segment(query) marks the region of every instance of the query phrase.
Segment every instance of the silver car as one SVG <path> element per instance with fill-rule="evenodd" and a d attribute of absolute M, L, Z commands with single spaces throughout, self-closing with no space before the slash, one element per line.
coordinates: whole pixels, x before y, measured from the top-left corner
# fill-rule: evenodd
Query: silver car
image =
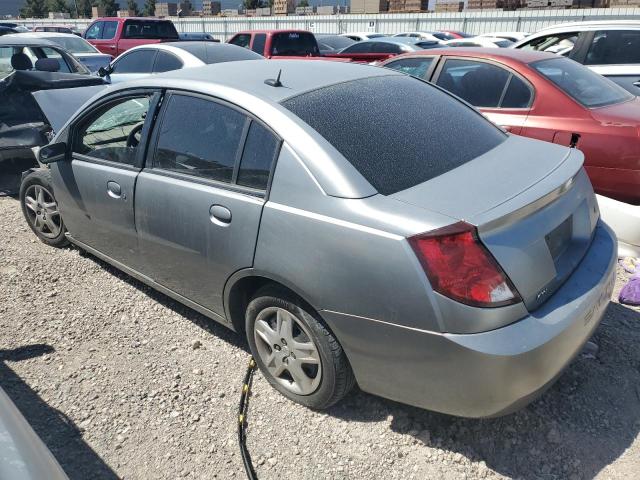
<path fill-rule="evenodd" d="M 356 382 L 364 391 L 416 406 L 460 416 L 479 417 L 503 414 L 526 404 L 556 379 L 598 326 L 613 287 L 617 241 L 602 220 L 579 150 L 508 135 L 485 119 L 478 112 L 437 87 L 398 72 L 340 62 L 275 60 L 238 62 L 181 70 L 110 88 L 87 103 L 40 153 L 40 161 L 51 166 L 28 175 L 22 185 L 21 198 L 26 221 L 43 242 L 59 247 L 69 241 L 149 285 L 246 336 L 256 361 L 269 382 L 286 397 L 313 408 L 325 408 L 342 399 Z"/>

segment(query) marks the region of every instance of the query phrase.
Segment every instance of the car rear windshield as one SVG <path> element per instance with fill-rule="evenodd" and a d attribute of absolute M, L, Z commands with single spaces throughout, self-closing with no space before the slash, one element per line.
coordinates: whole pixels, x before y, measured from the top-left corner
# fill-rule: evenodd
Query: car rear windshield
<path fill-rule="evenodd" d="M 634 96 L 611 81 L 572 60 L 564 58 L 555 58 L 547 60 L 543 60 L 532 63 L 531 66 L 563 91 L 585 107 L 592 108 L 610 105 L 630 100 Z"/>
<path fill-rule="evenodd" d="M 171 21 L 157 21 L 135 20 L 129 20 L 125 22 L 123 38 L 138 39 L 173 39 L 178 40 L 179 36 L 176 29 Z"/>
<path fill-rule="evenodd" d="M 506 139 L 506 135 L 474 110 L 437 88 L 423 81 L 405 75 L 372 77 L 329 86 L 298 95 L 282 102 L 284 106 L 317 131 L 341 153 L 381 195 L 388 195 L 407 189 L 436 177 L 468 162 L 494 148 Z"/>
<path fill-rule="evenodd" d="M 229 44 L 225 44 L 199 41 L 200 42 L 184 42 L 168 43 L 167 45 L 175 46 L 184 50 L 195 56 L 206 64 L 222 63 L 230 61 L 253 60 L 264 59 L 264 57 L 248 49 Z"/>
<path fill-rule="evenodd" d="M 315 56 L 319 54 L 318 46 L 315 38 L 313 34 L 305 32 L 285 32 L 274 34 L 272 38 L 271 55 L 276 56 Z"/>

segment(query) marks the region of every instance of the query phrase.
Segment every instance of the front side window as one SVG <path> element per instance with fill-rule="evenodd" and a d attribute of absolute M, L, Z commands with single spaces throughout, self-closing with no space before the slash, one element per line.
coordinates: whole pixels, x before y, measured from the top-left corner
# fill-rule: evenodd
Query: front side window
<path fill-rule="evenodd" d="M 245 48 L 249 48 L 250 43 L 251 39 L 251 35 L 249 34 L 239 34 L 235 36 L 229 41 L 229 43 Z"/>
<path fill-rule="evenodd" d="M 531 93 L 523 81 L 504 68 L 488 63 L 469 60 L 447 59 L 437 80 L 436 84 L 463 99 L 476 107 L 483 108 L 527 108 L 531 99 Z"/>
<path fill-rule="evenodd" d="M 219 103 L 200 98 L 181 95 L 172 95 L 167 104 L 158 139 L 154 162 L 154 167 L 224 182 L 231 182 L 236 159 L 241 145 L 246 116 L 236 110 Z"/>
<path fill-rule="evenodd" d="M 433 61 L 433 58 L 427 57 L 422 57 L 420 58 L 409 58 L 397 60 L 386 65 L 389 68 L 420 78 L 425 78 L 427 72 Z"/>
<path fill-rule="evenodd" d="M 135 73 L 151 73 L 156 53 L 156 50 L 142 49 L 133 51 L 122 56 L 113 66 L 112 73 L 124 74 Z"/>
<path fill-rule="evenodd" d="M 258 122 L 253 121 L 249 129 L 238 173 L 237 182 L 240 185 L 263 190 L 267 189 L 271 167 L 278 149 L 279 141 L 269 130 Z"/>
<path fill-rule="evenodd" d="M 341 153 L 380 194 L 389 195 L 412 187 L 436 177 L 468 162 L 494 148 L 506 139 L 506 135 L 473 109 L 460 102 L 455 101 L 447 94 L 427 83 L 405 75 L 385 75 L 340 83 L 306 92 L 283 101 L 282 105 L 300 118 L 320 134 Z M 418 133 L 407 136 L 407 119 L 411 119 L 410 131 Z M 375 121 L 365 121 L 361 119 L 375 119 Z"/>
<path fill-rule="evenodd" d="M 108 21 L 104 22 L 104 27 L 103 29 L 101 38 L 107 40 L 115 38 L 118 25 L 118 22 L 112 21 Z"/>
<path fill-rule="evenodd" d="M 566 56 L 572 51 L 574 46 L 577 41 L 579 34 L 578 32 L 572 32 L 568 33 L 556 34 L 540 37 L 532 40 L 526 43 L 519 48 L 527 50 L 542 51 L 553 53 L 561 54 Z"/>
<path fill-rule="evenodd" d="M 593 40 L 586 57 L 585 64 L 589 65 L 640 64 L 640 30 L 613 30 L 611 31 L 599 31 L 595 33 Z"/>
<path fill-rule="evenodd" d="M 133 98 L 121 99 L 102 108 L 98 112 L 82 123 L 75 137 L 73 152 L 94 158 L 129 165 L 134 165 L 140 136 L 149 107 L 149 96 L 142 96 Z"/>
<path fill-rule="evenodd" d="M 98 39 L 102 38 L 102 31 L 104 24 L 104 22 L 96 22 L 88 28 L 85 34 L 85 38 L 88 39 Z"/>
<path fill-rule="evenodd" d="M 173 54 L 159 50 L 156 57 L 154 66 L 153 71 L 157 73 L 166 72 L 180 69 L 184 66 L 181 60 Z"/>
<path fill-rule="evenodd" d="M 634 96 L 608 79 L 569 59 L 563 58 L 536 61 L 529 65 L 579 103 L 588 108 L 592 108 L 620 103 L 634 98 Z"/>

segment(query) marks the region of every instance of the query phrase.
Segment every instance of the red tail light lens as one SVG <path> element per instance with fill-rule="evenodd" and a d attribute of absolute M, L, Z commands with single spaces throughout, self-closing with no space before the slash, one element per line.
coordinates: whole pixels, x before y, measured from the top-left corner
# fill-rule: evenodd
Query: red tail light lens
<path fill-rule="evenodd" d="M 434 290 L 452 299 L 468 305 L 482 307 L 496 307 L 516 303 L 522 300 L 517 291 L 491 254 L 479 240 L 475 227 L 463 221 L 434 231 L 409 238 L 409 242 L 419 259 L 427 275 Z"/>

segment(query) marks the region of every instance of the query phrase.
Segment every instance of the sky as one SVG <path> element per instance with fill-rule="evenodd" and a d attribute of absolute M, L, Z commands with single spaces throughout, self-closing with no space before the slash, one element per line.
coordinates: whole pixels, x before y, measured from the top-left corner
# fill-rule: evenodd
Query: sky
<path fill-rule="evenodd" d="M 24 5 L 24 0 L 0 0 L 0 15 L 17 15 L 20 9 Z M 310 5 L 317 5 L 324 4 L 322 5 L 344 4 L 346 0 L 310 0 Z M 241 0 L 221 0 L 222 8 L 237 8 L 242 2 Z M 202 0 L 191 0 L 196 10 L 201 9 Z M 141 9 L 145 0 L 136 0 Z M 128 0 L 115 0 L 122 5 L 126 4 Z M 172 0 L 177 4 L 179 0 Z"/>

